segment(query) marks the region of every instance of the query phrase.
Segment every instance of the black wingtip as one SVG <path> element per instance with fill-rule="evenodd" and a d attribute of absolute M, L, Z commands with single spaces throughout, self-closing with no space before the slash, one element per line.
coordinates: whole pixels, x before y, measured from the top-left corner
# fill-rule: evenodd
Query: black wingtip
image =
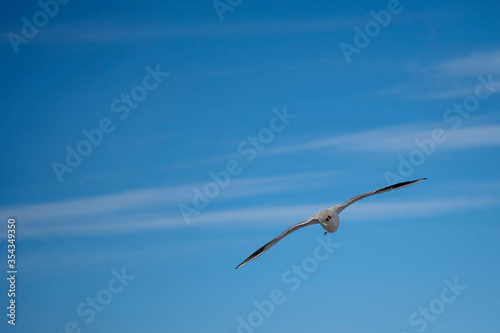
<path fill-rule="evenodd" d="M 241 267 L 247 263 L 246 259 L 245 261 L 244 261 L 241 263 L 236 267 L 234 268 L 237 269 Z"/>
<path fill-rule="evenodd" d="M 234 268 L 237 269 L 241 267 L 249 262 L 249 259 L 251 256 L 250 257 L 246 259 L 236 267 Z"/>
<path fill-rule="evenodd" d="M 252 261 L 258 257 L 263 253 L 265 252 L 266 248 L 266 246 L 270 243 L 267 243 L 256 251 L 246 259 L 239 265 L 234 269 L 236 269 Z"/>
<path fill-rule="evenodd" d="M 402 187 L 416 183 L 422 181 L 427 180 L 427 178 L 423 178 L 419 179 L 408 181 L 403 182 L 391 185 L 397 187 Z"/>
<path fill-rule="evenodd" d="M 420 179 L 402 182 L 387 186 L 381 189 L 377 190 L 376 194 L 377 193 L 382 193 L 388 191 L 394 190 L 408 186 L 419 182 L 428 179 L 426 178 L 422 178 Z"/>

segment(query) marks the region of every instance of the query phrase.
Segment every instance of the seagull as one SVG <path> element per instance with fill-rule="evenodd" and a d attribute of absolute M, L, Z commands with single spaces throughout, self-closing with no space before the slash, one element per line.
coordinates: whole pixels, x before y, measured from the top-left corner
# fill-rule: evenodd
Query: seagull
<path fill-rule="evenodd" d="M 364 198 L 374 195 L 390 191 L 409 186 L 427 179 L 426 178 L 416 180 L 403 182 L 395 184 L 376 190 L 357 195 L 351 198 L 343 203 L 318 212 L 314 214 L 307 220 L 298 223 L 285 230 L 284 232 L 260 248 L 252 254 L 240 264 L 236 268 L 236 269 L 252 261 L 261 255 L 289 234 L 297 230 L 307 226 L 319 223 L 325 230 L 325 234 L 335 232 L 339 226 L 339 219 L 338 215 L 346 208 L 352 204 Z"/>

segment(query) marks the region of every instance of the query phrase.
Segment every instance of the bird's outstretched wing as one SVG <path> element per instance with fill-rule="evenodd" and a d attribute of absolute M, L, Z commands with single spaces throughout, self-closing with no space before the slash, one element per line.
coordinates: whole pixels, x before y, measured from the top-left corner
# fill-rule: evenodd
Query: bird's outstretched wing
<path fill-rule="evenodd" d="M 364 198 L 374 195 L 390 191 L 408 186 L 419 182 L 427 179 L 428 178 L 424 178 L 420 179 L 411 181 L 403 182 L 392 185 L 376 190 L 364 193 L 353 197 L 341 204 L 336 208 L 336 213 L 338 214 L 346 208 L 352 204 Z"/>
<path fill-rule="evenodd" d="M 319 223 L 319 219 L 308 219 L 310 220 L 303 221 L 296 224 L 287 229 L 282 233 L 278 236 L 260 248 L 251 255 L 240 264 L 236 268 L 236 269 L 250 262 L 255 259 L 261 255 L 278 242 L 289 234 L 299 229 L 310 225 Z"/>

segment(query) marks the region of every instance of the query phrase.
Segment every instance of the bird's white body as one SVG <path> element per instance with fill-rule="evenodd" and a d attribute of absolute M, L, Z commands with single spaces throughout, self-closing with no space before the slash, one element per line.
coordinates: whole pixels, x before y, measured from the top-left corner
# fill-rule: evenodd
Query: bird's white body
<path fill-rule="evenodd" d="M 318 219 L 321 225 L 327 232 L 332 233 L 336 231 L 338 229 L 339 225 L 339 217 L 336 211 L 336 210 L 339 205 L 337 205 L 327 209 L 319 211 L 311 216 L 310 219 Z"/>

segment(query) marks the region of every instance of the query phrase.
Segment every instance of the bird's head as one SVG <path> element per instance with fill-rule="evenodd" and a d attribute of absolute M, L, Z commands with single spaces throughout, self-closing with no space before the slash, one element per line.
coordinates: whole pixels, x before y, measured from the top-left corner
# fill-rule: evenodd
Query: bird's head
<path fill-rule="evenodd" d="M 327 232 L 333 233 L 334 232 L 338 229 L 339 225 L 339 217 L 335 210 L 331 209 L 325 209 L 325 210 L 318 212 L 317 218 L 322 226 L 326 231 Z"/>

